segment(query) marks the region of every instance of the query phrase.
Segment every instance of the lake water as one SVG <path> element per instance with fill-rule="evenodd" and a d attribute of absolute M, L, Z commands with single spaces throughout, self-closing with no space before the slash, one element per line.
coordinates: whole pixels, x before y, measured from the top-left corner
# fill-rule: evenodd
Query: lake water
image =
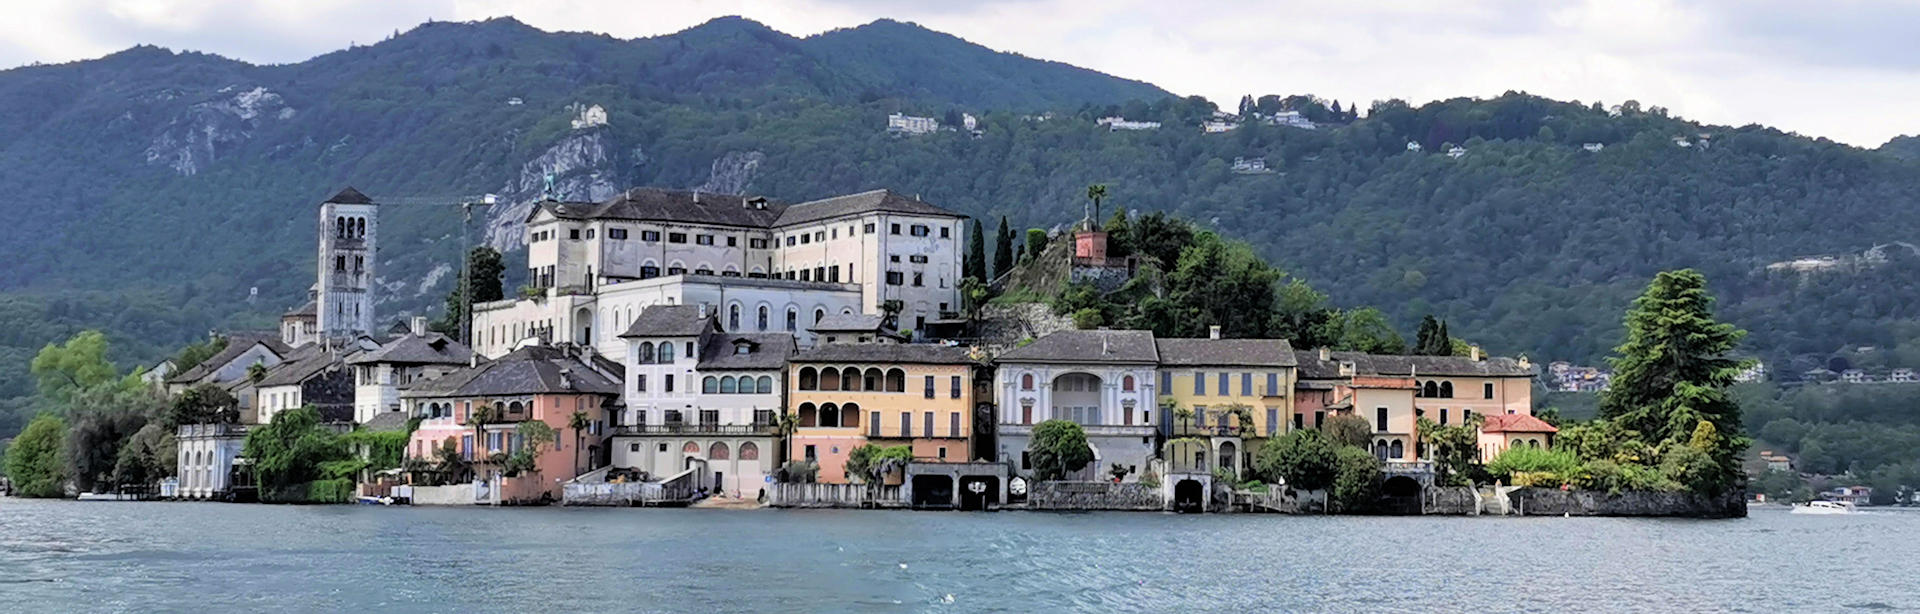
<path fill-rule="evenodd" d="M 491 509 L 35 501 L 0 498 L 0 612 L 136 611 L 261 612 L 352 611 L 445 612 L 637 611 L 682 612 L 1249 612 L 1657 612 L 1913 610 L 1920 607 L 1920 513 L 1893 511 L 1842 516 L 1799 516 L 1757 507 L 1749 519 L 1725 521 L 1555 518 L 1306 517 L 1261 515 L 1092 514 L 549 508 Z"/>

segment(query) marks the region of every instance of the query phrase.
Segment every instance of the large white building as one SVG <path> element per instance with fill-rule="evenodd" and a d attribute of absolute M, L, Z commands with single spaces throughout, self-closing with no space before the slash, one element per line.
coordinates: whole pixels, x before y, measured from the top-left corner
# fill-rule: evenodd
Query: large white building
<path fill-rule="evenodd" d="M 830 314 L 880 313 L 890 304 L 898 307 L 898 327 L 916 329 L 960 310 L 958 286 L 965 238 L 965 216 L 883 189 L 787 206 L 762 198 L 643 188 L 631 190 L 602 203 L 542 202 L 527 218 L 527 275 L 536 296 L 474 305 L 474 349 L 488 358 L 503 355 L 527 339 L 578 343 L 607 356 L 622 356 L 627 349 L 615 334 L 629 327 L 649 305 L 700 305 L 718 316 L 726 332 L 793 332 L 804 346 L 813 343 L 809 326 Z"/>
<path fill-rule="evenodd" d="M 1127 330 L 1069 330 L 1052 333 L 1000 355 L 997 360 L 996 400 L 998 405 L 998 460 L 1009 463 L 1017 475 L 1032 476 L 1032 465 L 1027 453 L 1034 425 L 1053 418 L 1081 424 L 1095 457 L 1078 479 L 1103 479 L 1114 464 L 1126 467 L 1132 477 L 1142 474 L 1156 456 L 1157 427 L 1155 377 L 1159 356 L 1151 331 Z"/>

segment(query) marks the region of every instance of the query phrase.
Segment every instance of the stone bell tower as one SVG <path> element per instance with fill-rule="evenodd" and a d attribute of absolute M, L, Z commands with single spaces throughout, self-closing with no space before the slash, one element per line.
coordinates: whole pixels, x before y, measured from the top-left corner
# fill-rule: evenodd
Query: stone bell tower
<path fill-rule="evenodd" d="M 377 224 L 377 206 L 369 197 L 351 187 L 347 187 L 321 204 L 319 211 L 318 271 L 316 301 L 317 327 L 322 338 L 331 340 L 371 333 L 373 329 Z"/>

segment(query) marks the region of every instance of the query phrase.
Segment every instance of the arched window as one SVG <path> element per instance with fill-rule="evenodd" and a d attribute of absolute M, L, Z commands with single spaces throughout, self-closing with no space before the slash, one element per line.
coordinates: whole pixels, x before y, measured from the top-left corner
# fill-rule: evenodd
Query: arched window
<path fill-rule="evenodd" d="M 814 314 L 813 323 L 817 325 L 822 321 L 826 312 L 820 308 L 816 308 Z"/>
<path fill-rule="evenodd" d="M 886 375 L 886 392 L 905 392 L 905 383 L 906 375 L 903 369 L 895 368 L 889 370 Z"/>
<path fill-rule="evenodd" d="M 854 403 L 847 403 L 840 408 L 842 424 L 843 427 L 850 428 L 859 428 L 861 418 L 860 407 Z"/>
<path fill-rule="evenodd" d="M 1135 378 L 1130 375 L 1127 376 L 1123 377 L 1122 384 L 1122 388 L 1124 392 L 1135 392 Z"/>
<path fill-rule="evenodd" d="M 1428 398 L 1438 398 L 1438 384 L 1432 380 L 1420 385 L 1416 390 L 1418 396 Z"/>
<path fill-rule="evenodd" d="M 706 394 L 713 394 L 719 392 L 719 382 L 717 378 L 713 376 L 705 376 L 702 381 L 702 392 Z"/>
<path fill-rule="evenodd" d="M 697 443 L 689 441 L 684 443 L 682 447 L 683 454 L 692 454 L 696 455 L 700 453 L 701 449 Z"/>
<path fill-rule="evenodd" d="M 758 460 L 758 452 L 757 445 L 753 442 L 743 442 L 740 446 L 738 456 L 740 460 Z"/>
<path fill-rule="evenodd" d="M 658 353 L 658 361 L 661 363 L 672 363 L 675 359 L 675 355 L 674 344 L 670 342 L 663 342 L 657 347 Z"/>
<path fill-rule="evenodd" d="M 724 376 L 720 381 L 719 393 L 724 394 L 733 394 L 738 392 L 736 378 L 732 376 Z"/>
<path fill-rule="evenodd" d="M 506 410 L 509 413 L 520 413 L 525 409 L 521 402 L 517 401 L 509 403 Z"/>
<path fill-rule="evenodd" d="M 1452 383 L 1450 381 L 1439 384 L 1439 398 L 1447 398 L 1449 399 L 1454 397 L 1454 392 Z"/>
<path fill-rule="evenodd" d="M 1389 449 L 1389 457 L 1395 459 L 1403 458 L 1404 454 L 1404 443 L 1398 439 L 1391 442 Z"/>
<path fill-rule="evenodd" d="M 869 368 L 864 371 L 862 389 L 866 391 L 877 392 L 884 390 L 883 383 L 884 377 L 881 371 L 876 368 Z"/>
<path fill-rule="evenodd" d="M 756 392 L 759 394 L 769 394 L 773 392 L 773 379 L 769 376 L 760 376 L 757 381 Z"/>
<path fill-rule="evenodd" d="M 814 367 L 804 367 L 799 371 L 798 378 L 798 390 L 809 391 L 818 390 L 818 375 Z"/>
<path fill-rule="evenodd" d="M 819 408 L 819 425 L 822 427 L 840 427 L 840 412 L 836 404 L 830 403 L 826 403 Z"/>
<path fill-rule="evenodd" d="M 1532 448 L 1539 448 L 1539 440 L 1533 439 L 1528 439 L 1527 442 L 1528 446 Z"/>
<path fill-rule="evenodd" d="M 785 326 L 787 331 L 792 332 L 797 331 L 797 321 L 798 313 L 797 308 L 789 307 L 786 314 Z"/>
<path fill-rule="evenodd" d="M 757 317 L 757 330 L 764 331 L 768 330 L 769 318 L 769 311 L 767 306 L 762 305 L 758 308 Z"/>
<path fill-rule="evenodd" d="M 1021 390 L 1034 390 L 1034 376 L 1031 374 L 1023 374 L 1021 378 Z"/>
<path fill-rule="evenodd" d="M 834 391 L 840 390 L 841 386 L 841 381 L 840 372 L 836 369 L 828 367 L 821 370 L 819 386 L 821 390 Z"/>
<path fill-rule="evenodd" d="M 861 374 L 858 368 L 848 367 L 843 370 L 841 377 L 842 390 L 847 391 L 858 391 L 862 390 L 860 385 L 861 381 Z"/>
<path fill-rule="evenodd" d="M 738 331 L 740 324 L 741 310 L 738 304 L 730 305 L 729 311 L 728 324 L 728 330 L 734 332 Z"/>
<path fill-rule="evenodd" d="M 816 407 L 811 403 L 803 403 L 797 408 L 798 427 L 812 427 L 817 426 L 817 420 L 818 420 Z"/>
<path fill-rule="evenodd" d="M 711 460 L 728 460 L 731 456 L 728 446 L 722 442 L 715 442 L 710 446 L 708 457 Z"/>
<path fill-rule="evenodd" d="M 655 359 L 655 351 L 653 343 L 649 342 L 643 342 L 639 347 L 639 355 L 638 362 L 642 364 L 654 363 Z"/>

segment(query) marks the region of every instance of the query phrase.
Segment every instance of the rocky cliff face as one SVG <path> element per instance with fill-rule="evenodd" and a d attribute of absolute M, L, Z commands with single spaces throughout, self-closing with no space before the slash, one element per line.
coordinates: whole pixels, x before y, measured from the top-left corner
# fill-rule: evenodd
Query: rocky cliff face
<path fill-rule="evenodd" d="M 590 129 L 572 133 L 549 147 L 540 155 L 522 165 L 518 173 L 498 191 L 499 203 L 489 213 L 484 239 L 487 244 L 503 252 L 518 249 L 524 240 L 524 222 L 536 203 L 545 197 L 547 176 L 553 175 L 552 197 L 563 201 L 598 201 L 613 197 L 628 183 L 622 175 L 612 139 L 605 129 Z"/>
<path fill-rule="evenodd" d="M 253 136 L 254 132 L 268 122 L 290 120 L 298 113 L 295 109 L 287 105 L 280 95 L 261 86 L 243 89 L 239 86 L 229 86 L 220 90 L 215 98 L 189 105 L 177 113 L 150 142 L 143 152 L 146 163 L 166 165 L 181 176 L 191 176 Z"/>
<path fill-rule="evenodd" d="M 759 151 L 730 151 L 711 163 L 710 176 L 706 182 L 692 189 L 702 192 L 735 195 L 745 195 L 759 168 L 766 158 L 765 154 Z"/>

